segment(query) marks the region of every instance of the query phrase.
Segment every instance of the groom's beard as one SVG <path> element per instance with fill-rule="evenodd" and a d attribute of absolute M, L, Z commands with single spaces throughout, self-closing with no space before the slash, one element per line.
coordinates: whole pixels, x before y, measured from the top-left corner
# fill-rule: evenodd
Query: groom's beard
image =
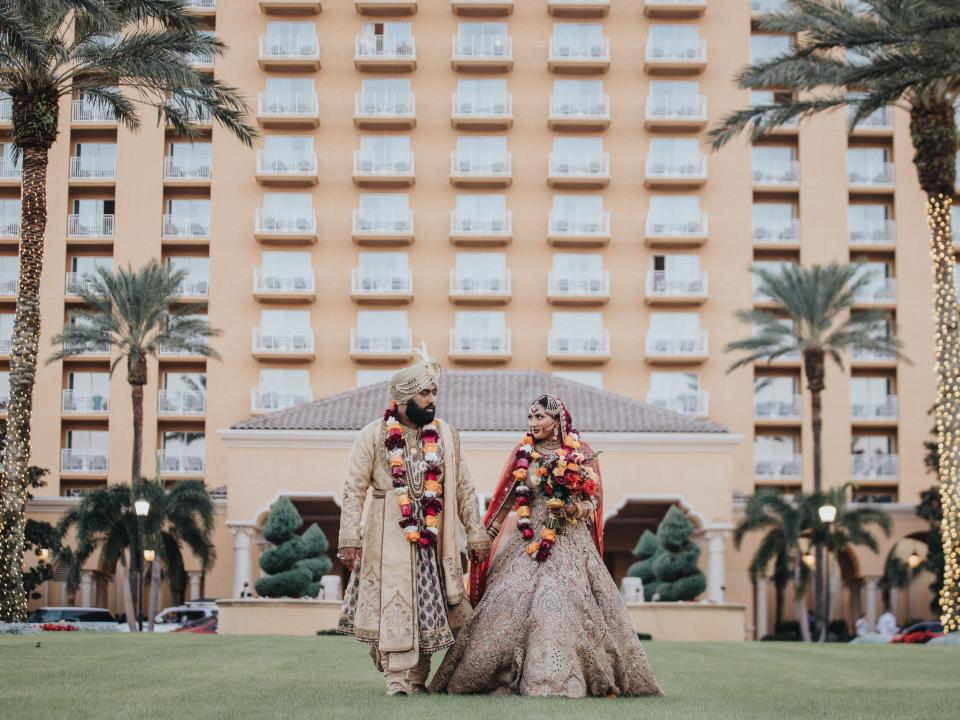
<path fill-rule="evenodd" d="M 406 414 L 408 419 L 416 425 L 421 427 L 433 421 L 436 413 L 435 405 L 431 404 L 425 407 L 421 407 L 411 400 L 406 404 Z"/>

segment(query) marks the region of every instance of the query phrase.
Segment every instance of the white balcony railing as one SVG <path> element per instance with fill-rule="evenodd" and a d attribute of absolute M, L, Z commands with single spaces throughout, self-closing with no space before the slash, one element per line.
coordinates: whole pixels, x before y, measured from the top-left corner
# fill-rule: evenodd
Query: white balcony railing
<path fill-rule="evenodd" d="M 157 451 L 157 461 L 160 475 L 175 475 L 202 476 L 204 472 L 204 456 L 200 454 L 162 449 Z"/>
<path fill-rule="evenodd" d="M 503 213 L 489 214 L 485 213 L 479 214 L 473 214 L 451 210 L 451 233 L 465 235 L 473 234 L 483 236 L 494 234 L 502 234 L 508 236 L 512 233 L 512 213 L 507 209 Z"/>
<path fill-rule="evenodd" d="M 163 219 L 163 228 L 162 233 L 164 238 L 193 238 L 210 236 L 210 218 L 175 214 L 164 214 Z"/>
<path fill-rule="evenodd" d="M 892 480 L 897 478 L 899 474 L 899 456 L 891 453 L 877 453 L 875 454 L 857 454 L 851 455 L 851 465 L 850 469 L 852 480 Z"/>
<path fill-rule="evenodd" d="M 213 51 L 206 51 L 204 52 L 192 52 L 184 53 L 184 60 L 190 65 L 196 68 L 209 68 L 213 67 L 215 58 Z"/>
<path fill-rule="evenodd" d="M 706 355 L 708 351 L 708 331 L 700 331 L 697 336 L 685 337 L 659 337 L 648 333 L 645 341 L 646 353 L 650 357 L 673 356 L 687 356 L 694 357 Z"/>
<path fill-rule="evenodd" d="M 12 157 L 6 156 L 0 156 L 0 178 L 5 179 L 19 179 L 22 175 L 22 163 L 19 161 L 15 161 Z"/>
<path fill-rule="evenodd" d="M 476 118 L 509 118 L 512 114 L 512 94 L 508 93 L 498 96 L 484 96 L 474 93 L 454 93 L 452 97 L 452 116 L 456 119 L 461 118 L 465 119 Z"/>
<path fill-rule="evenodd" d="M 895 179 L 895 164 L 890 162 L 879 162 L 875 163 L 859 163 L 849 167 L 847 171 L 849 185 L 871 187 L 882 187 L 893 186 Z"/>
<path fill-rule="evenodd" d="M 645 225 L 646 236 L 651 238 L 664 237 L 704 237 L 708 231 L 708 219 L 706 213 L 702 213 L 696 218 L 680 218 L 661 216 L 652 217 L 648 216 Z"/>
<path fill-rule="evenodd" d="M 851 351 L 851 357 L 855 360 L 871 362 L 887 362 L 896 360 L 896 353 L 874 349 L 869 349 L 854 346 Z"/>
<path fill-rule="evenodd" d="M 0 275 L 0 296 L 7 297 L 15 297 L 17 293 L 19 276 L 19 272 L 2 272 Z"/>
<path fill-rule="evenodd" d="M 478 355 L 499 354 L 505 355 L 511 353 L 511 339 L 510 330 L 505 330 L 502 334 L 478 335 L 451 330 L 449 338 L 449 352 L 464 355 L 474 354 Z"/>
<path fill-rule="evenodd" d="M 648 38 L 645 50 L 645 58 L 647 62 L 676 63 L 702 63 L 706 61 L 707 53 L 707 44 L 706 39 L 701 38 L 696 42 L 690 43 L 676 39 L 658 39 L 651 34 Z"/>
<path fill-rule="evenodd" d="M 799 420 L 802 412 L 802 397 L 798 394 L 781 397 L 771 397 L 759 395 L 753 397 L 753 417 L 758 420 Z"/>
<path fill-rule="evenodd" d="M 600 38 L 574 37 L 560 39 L 552 36 L 549 43 L 549 61 L 557 61 L 589 60 L 600 62 L 609 61 L 610 55 L 610 46 L 609 39 L 605 36 Z"/>
<path fill-rule="evenodd" d="M 874 221 L 848 228 L 848 240 L 851 245 L 881 245 L 888 246 L 896 244 L 896 225 L 894 220 Z"/>
<path fill-rule="evenodd" d="M 88 98 L 81 97 L 73 101 L 72 110 L 72 121 L 80 123 L 87 122 L 116 122 L 116 117 L 113 108 L 108 106 L 101 105 Z"/>
<path fill-rule="evenodd" d="M 355 267 L 351 272 L 351 293 L 359 295 L 368 294 L 372 295 L 395 294 L 405 295 L 412 293 L 412 271 L 397 271 L 391 272 L 363 270 Z"/>
<path fill-rule="evenodd" d="M 360 354 L 376 354 L 385 353 L 408 354 L 412 351 L 412 332 L 405 328 L 398 328 L 395 332 L 388 334 L 374 334 L 363 332 L 354 327 L 351 331 L 351 353 Z"/>
<path fill-rule="evenodd" d="M 355 234 L 373 233 L 384 234 L 409 235 L 413 230 L 413 211 L 390 211 L 363 209 L 354 209 L 353 214 L 352 229 Z"/>
<path fill-rule="evenodd" d="M 0 237 L 9 238 L 14 238 L 19 236 L 20 232 L 20 215 L 14 215 L 4 214 L 0 216 Z"/>
<path fill-rule="evenodd" d="M 646 403 L 664 409 L 683 414 L 700 417 L 706 417 L 709 413 L 709 393 L 701 390 L 670 396 L 647 393 Z"/>
<path fill-rule="evenodd" d="M 411 92 L 356 92 L 355 97 L 355 116 L 362 118 L 394 118 L 403 119 L 415 117 L 415 95 Z"/>
<path fill-rule="evenodd" d="M 199 155 L 195 157 L 167 156 L 164 163 L 164 178 L 170 180 L 209 180 L 211 176 L 211 157 Z"/>
<path fill-rule="evenodd" d="M 789 480 L 800 479 L 802 471 L 802 459 L 799 453 L 773 456 L 754 456 L 754 477 L 758 479 L 775 480 Z"/>
<path fill-rule="evenodd" d="M 189 276 L 180 281 L 177 287 L 177 294 L 182 297 L 207 297 L 209 293 L 209 279 L 205 277 L 189 277 Z"/>
<path fill-rule="evenodd" d="M 9 355 L 11 351 L 12 347 L 12 336 L 6 335 L 0 335 L 0 355 Z"/>
<path fill-rule="evenodd" d="M 199 357 L 203 356 L 202 350 L 196 349 L 184 348 L 161 342 L 160 344 L 159 351 L 160 355 L 166 357 L 182 357 L 186 358 L 191 357 Z"/>
<path fill-rule="evenodd" d="M 675 277 L 664 271 L 648 271 L 646 279 L 646 295 L 652 297 L 662 296 L 675 297 L 686 297 L 695 298 L 706 297 L 708 292 L 708 280 L 706 272 L 701 272 L 695 277 Z"/>
<path fill-rule="evenodd" d="M 469 177 L 473 176 L 486 177 L 496 177 L 509 178 L 512 173 L 512 160 L 510 152 L 487 155 L 482 155 L 475 153 L 459 153 L 455 150 L 451 154 L 451 177 Z"/>
<path fill-rule="evenodd" d="M 79 474 L 105 474 L 108 469 L 108 454 L 106 449 L 61 449 L 61 456 L 60 469 L 62 473 Z"/>
<path fill-rule="evenodd" d="M 556 297 L 608 297 L 610 290 L 609 271 L 604 271 L 593 273 L 583 273 L 572 275 L 551 270 L 548 275 L 548 295 Z"/>
<path fill-rule="evenodd" d="M 12 99 L 5 93 L 0 93 L 0 122 L 4 123 L 8 123 L 12 121 Z"/>
<path fill-rule="evenodd" d="M 892 129 L 893 125 L 893 115 L 892 108 L 886 106 L 876 110 L 858 123 L 855 129 Z M 847 106 L 847 113 L 848 121 L 851 121 L 856 114 L 857 108 L 854 106 Z"/>
<path fill-rule="evenodd" d="M 479 272 L 473 273 L 450 270 L 450 287 L 449 291 L 451 295 L 470 296 L 500 296 L 509 297 L 511 293 L 511 276 L 510 272 L 483 274 Z"/>
<path fill-rule="evenodd" d="M 416 52 L 415 37 L 390 37 L 379 35 L 357 35 L 355 41 L 355 59 L 383 59 L 388 60 L 392 59 L 410 61 L 416 59 Z"/>
<path fill-rule="evenodd" d="M 602 178 L 609 177 L 610 172 L 609 163 L 609 153 L 605 152 L 599 153 L 571 153 L 551 152 L 549 160 L 549 175 L 556 177 L 589 177 Z"/>
<path fill-rule="evenodd" d="M 259 58 L 265 59 L 319 60 L 319 45 L 317 36 L 282 36 L 261 35 L 259 39 Z"/>
<path fill-rule="evenodd" d="M 582 356 L 602 358 L 609 356 L 610 352 L 610 334 L 608 330 L 604 330 L 597 334 L 580 334 L 551 329 L 548 334 L 548 354 L 556 356 Z"/>
<path fill-rule="evenodd" d="M 705 154 L 701 154 L 697 157 L 648 156 L 645 163 L 645 176 L 649 179 L 669 179 L 678 178 L 684 180 L 702 180 L 707 178 L 707 158 Z"/>
<path fill-rule="evenodd" d="M 116 156 L 97 156 L 89 157 L 79 156 L 70 158 L 70 178 L 79 180 L 86 179 L 114 179 L 116 175 Z"/>
<path fill-rule="evenodd" d="M 606 94 L 552 94 L 551 98 L 549 115 L 554 119 L 587 120 L 610 119 L 610 96 Z"/>
<path fill-rule="evenodd" d="M 453 37 L 453 60 L 469 60 L 508 59 L 512 57 L 512 36 L 505 35 L 457 35 Z"/>
<path fill-rule="evenodd" d="M 311 330 L 298 333 L 284 332 L 279 333 L 264 331 L 259 328 L 252 328 L 252 349 L 254 353 L 267 354 L 271 353 L 282 354 L 310 354 L 314 352 L 314 335 Z"/>
<path fill-rule="evenodd" d="M 255 294 L 300 294 L 309 295 L 315 292 L 315 276 L 312 270 L 278 272 L 274 271 L 267 272 L 260 268 L 255 268 L 253 289 Z"/>
<path fill-rule="evenodd" d="M 71 341 L 64 343 L 64 350 L 69 355 L 110 355 L 110 346 L 109 342 L 92 342 Z"/>
<path fill-rule="evenodd" d="M 313 401 L 313 395 L 309 388 L 303 388 L 297 391 L 289 392 L 280 392 L 259 387 L 251 388 L 251 412 L 273 412 L 308 403 Z"/>
<path fill-rule="evenodd" d="M 191 415 L 200 416 L 205 413 L 205 392 L 201 390 L 178 390 L 160 389 L 158 399 L 158 414 L 168 416 L 172 415 L 176 416 Z"/>
<path fill-rule="evenodd" d="M 65 278 L 65 294 L 69 296 L 80 296 L 82 292 L 93 292 L 96 287 L 96 275 L 92 273 L 87 273 L 67 272 Z"/>
<path fill-rule="evenodd" d="M 790 220 L 754 220 L 752 228 L 753 242 L 757 244 L 782 244 L 789 245 L 798 243 L 800 239 L 800 222 L 796 219 Z"/>
<path fill-rule="evenodd" d="M 865 303 L 888 303 L 896 300 L 897 283 L 895 278 L 886 277 L 888 278 L 871 279 L 871 281 L 859 287 L 855 294 L 855 298 L 858 302 Z"/>
<path fill-rule="evenodd" d="M 895 420 L 898 416 L 898 397 L 894 395 L 889 395 L 884 398 L 877 400 L 859 400 L 851 399 L 851 404 L 850 409 L 851 419 L 860 420 Z"/>
<path fill-rule="evenodd" d="M 408 177 L 414 173 L 414 159 L 412 153 L 402 157 L 384 157 L 371 153 L 365 154 L 358 149 L 353 155 L 353 174 L 357 176 L 385 176 Z"/>
<path fill-rule="evenodd" d="M 70 389 L 65 389 L 62 393 L 62 412 L 66 414 L 107 415 L 109 411 L 109 396 L 105 394 L 95 394 L 83 393 Z"/>
<path fill-rule="evenodd" d="M 595 236 L 599 238 L 610 236 L 610 216 L 608 211 L 598 214 L 591 213 L 587 214 L 581 214 L 570 211 L 559 211 L 551 210 L 549 216 L 549 234 L 556 236 Z"/>
<path fill-rule="evenodd" d="M 707 120 L 707 97 L 701 94 L 681 95 L 668 95 L 648 94 L 645 105 L 645 119 L 650 120 Z"/>
<path fill-rule="evenodd" d="M 315 176 L 317 172 L 317 155 L 313 153 L 307 153 L 289 152 L 283 153 L 258 150 L 256 170 L 257 174 L 269 174 L 289 176 Z"/>
<path fill-rule="evenodd" d="M 752 171 L 753 183 L 757 185 L 794 185 L 799 183 L 800 171 L 799 161 L 790 161 L 786 162 L 766 162 L 754 164 Z"/>
<path fill-rule="evenodd" d="M 269 234 L 302 234 L 308 236 L 316 233 L 316 215 L 312 212 L 291 212 L 280 215 L 262 208 L 257 208 L 255 218 L 255 232 Z"/>
<path fill-rule="evenodd" d="M 114 215 L 83 215 L 71 214 L 68 217 L 68 236 L 77 238 L 90 237 L 114 237 Z"/>
<path fill-rule="evenodd" d="M 196 9 L 212 10 L 216 8 L 217 0 L 185 0 L 184 4 L 187 8 Z"/>
<path fill-rule="evenodd" d="M 750 9 L 752 14 L 764 14 L 782 11 L 788 9 L 788 0 L 749 0 L 750 4 Z"/>
<path fill-rule="evenodd" d="M 318 115 L 318 97 L 316 92 L 305 91 L 284 93 L 274 92 L 258 92 L 258 115 L 281 118 L 314 117 Z"/>

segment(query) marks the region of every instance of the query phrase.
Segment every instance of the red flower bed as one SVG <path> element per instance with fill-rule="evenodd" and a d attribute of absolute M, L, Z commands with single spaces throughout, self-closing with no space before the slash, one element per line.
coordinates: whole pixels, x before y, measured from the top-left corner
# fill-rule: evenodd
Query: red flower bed
<path fill-rule="evenodd" d="M 78 627 L 63 623 L 44 623 L 40 626 L 43 631 L 78 631 Z"/>

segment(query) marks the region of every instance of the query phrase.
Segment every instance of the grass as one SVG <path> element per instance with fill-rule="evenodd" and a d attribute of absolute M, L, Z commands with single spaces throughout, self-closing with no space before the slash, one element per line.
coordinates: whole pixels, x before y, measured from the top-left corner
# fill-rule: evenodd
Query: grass
<path fill-rule="evenodd" d="M 646 643 L 653 667 L 667 695 L 663 698 L 570 700 L 451 696 L 388 698 L 364 647 L 351 638 L 166 635 L 146 636 L 47 633 L 41 637 L 0 637 L 0 718 L 231 718 L 432 718 L 436 720 L 471 720 L 475 718 L 625 718 L 687 720 L 876 719 L 930 719 L 956 717 L 960 650 L 951 647 L 838 645 L 818 646 L 772 643 Z"/>

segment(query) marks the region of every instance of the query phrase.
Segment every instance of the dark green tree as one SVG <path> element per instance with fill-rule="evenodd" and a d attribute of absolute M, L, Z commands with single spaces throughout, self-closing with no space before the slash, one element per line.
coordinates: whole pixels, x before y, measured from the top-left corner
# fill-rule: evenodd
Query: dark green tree
<path fill-rule="evenodd" d="M 644 596 L 647 601 L 651 601 L 658 590 L 659 582 L 653 568 L 654 562 L 664 551 L 659 539 L 652 531 L 644 531 L 632 553 L 638 560 L 627 569 L 627 576 L 642 579 Z"/>
<path fill-rule="evenodd" d="M 262 531 L 263 537 L 275 546 L 261 554 L 259 565 L 268 575 L 257 580 L 254 587 L 261 597 L 316 597 L 321 587 L 320 580 L 332 567 L 332 562 L 326 554 L 329 544 L 323 531 L 314 523 L 299 537 L 295 532 L 303 523 L 302 518 L 290 499 L 284 496 L 277 501 L 269 515 Z"/>
<path fill-rule="evenodd" d="M 693 600 L 706 589 L 706 577 L 697 565 L 701 549 L 689 538 L 694 528 L 693 524 L 677 506 L 670 506 L 656 533 L 664 552 L 653 561 L 653 568 L 658 580 L 657 592 L 663 602 Z"/>
<path fill-rule="evenodd" d="M 920 503 L 916 507 L 916 514 L 929 524 L 924 536 L 924 541 L 927 546 L 927 553 L 922 568 L 927 570 L 933 574 L 934 578 L 929 587 L 932 592 L 930 606 L 931 612 L 938 613 L 940 609 L 939 593 L 943 587 L 945 564 L 941 539 L 942 509 L 941 496 L 939 486 L 935 485 L 922 491 Z"/>

